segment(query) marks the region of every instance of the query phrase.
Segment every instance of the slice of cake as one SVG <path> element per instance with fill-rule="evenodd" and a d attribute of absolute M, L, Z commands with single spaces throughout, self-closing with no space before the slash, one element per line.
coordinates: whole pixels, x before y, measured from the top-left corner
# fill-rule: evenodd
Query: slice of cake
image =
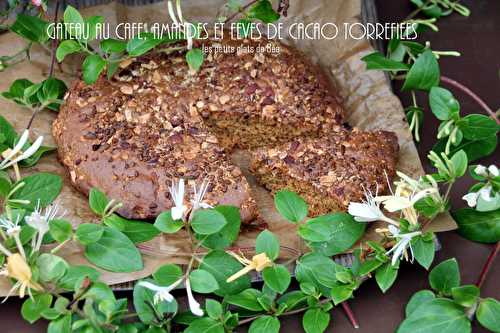
<path fill-rule="evenodd" d="M 364 189 L 368 190 L 382 192 L 387 189 L 387 181 L 394 177 L 399 147 L 394 133 L 382 131 L 372 132 L 363 132 L 356 129 L 337 131 L 320 138 L 301 138 L 274 148 L 262 148 L 254 152 L 251 168 L 260 183 L 273 192 L 283 189 L 288 189 L 297 193 L 303 197 L 310 206 L 310 216 L 315 216 L 339 210 L 345 210 L 350 201 L 361 201 L 364 197 Z"/>
<path fill-rule="evenodd" d="M 232 205 L 240 207 L 242 222 L 251 222 L 256 216 L 256 205 L 250 193 L 250 188 L 240 169 L 232 164 L 213 134 L 209 133 L 195 109 L 189 107 L 182 95 L 174 96 L 177 92 L 167 84 L 154 87 L 147 84 L 150 77 L 155 75 L 153 71 L 134 81 L 108 81 L 102 78 L 91 87 L 79 82 L 72 88 L 53 126 L 53 135 L 57 143 L 60 161 L 68 168 L 71 180 L 80 191 L 87 194 L 92 187 L 96 187 L 123 204 L 118 213 L 127 218 L 142 219 L 152 218 L 173 207 L 173 199 L 169 191 L 171 184 L 183 178 L 187 182 L 185 204 L 189 206 L 195 184 L 199 187 L 204 181 L 209 183 L 204 199 L 205 203 L 212 205 Z"/>

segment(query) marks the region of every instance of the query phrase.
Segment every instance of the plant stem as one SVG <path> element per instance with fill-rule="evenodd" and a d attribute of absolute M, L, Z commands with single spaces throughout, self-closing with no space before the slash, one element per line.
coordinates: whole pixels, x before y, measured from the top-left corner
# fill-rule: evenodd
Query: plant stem
<path fill-rule="evenodd" d="M 56 51 L 56 49 L 58 45 L 58 40 L 59 39 L 55 38 L 52 40 L 51 51 L 51 60 L 48 77 L 52 77 L 53 76 L 54 70 Z M 55 8 L 54 21 L 54 27 L 57 23 L 58 19 L 59 5 L 60 5 L 59 0 L 56 0 Z"/>
<path fill-rule="evenodd" d="M 240 8 L 240 10 L 228 17 L 224 22 L 225 23 L 229 22 L 232 20 L 237 16 L 242 13 L 248 8 L 255 3 L 260 0 L 252 0 L 247 4 Z"/>
<path fill-rule="evenodd" d="M 452 79 L 445 76 L 441 76 L 441 80 L 446 83 L 460 90 L 470 97 L 486 111 L 497 123 L 498 124 L 500 124 L 500 121 L 497 116 L 495 112 L 476 94 L 467 87 L 464 85 Z"/>
<path fill-rule="evenodd" d="M 480 289 L 485 280 L 487 275 L 490 270 L 493 263 L 500 250 L 500 241 L 496 243 L 487 259 L 487 260 L 484 266 L 476 283 L 476 286 Z"/>
<path fill-rule="evenodd" d="M 356 329 L 360 327 L 353 312 L 350 307 L 346 300 L 342 304 L 341 302 L 342 307 L 354 328 L 356 328 Z"/>

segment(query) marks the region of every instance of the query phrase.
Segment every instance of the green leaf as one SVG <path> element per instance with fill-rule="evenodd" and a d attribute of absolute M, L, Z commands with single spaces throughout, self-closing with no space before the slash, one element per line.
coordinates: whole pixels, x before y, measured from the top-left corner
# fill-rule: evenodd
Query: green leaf
<path fill-rule="evenodd" d="M 313 308 L 307 310 L 304 314 L 302 321 L 303 328 L 306 333 L 321 333 L 325 331 L 329 324 L 330 318 L 330 314 L 324 311 L 319 308 Z"/>
<path fill-rule="evenodd" d="M 406 306 L 405 313 L 408 318 L 418 307 L 419 307 L 429 301 L 435 299 L 435 296 L 433 292 L 429 290 L 423 290 L 416 292 L 410 299 L 407 305 Z"/>
<path fill-rule="evenodd" d="M 85 27 L 83 18 L 77 9 L 76 9 L 70 5 L 68 5 L 63 15 L 64 23 L 67 23 L 67 29 L 70 34 L 78 39 L 82 39 L 85 34 L 83 33 Z"/>
<path fill-rule="evenodd" d="M 143 33 L 128 41 L 126 48 L 127 51 L 131 57 L 136 57 L 141 55 L 147 52 L 155 47 L 161 43 L 162 43 L 162 39 L 155 39 L 153 33 Z"/>
<path fill-rule="evenodd" d="M 10 177 L 7 172 L 1 171 L 0 172 L 0 196 L 4 198 L 5 197 L 8 195 L 12 188 L 12 183 Z"/>
<path fill-rule="evenodd" d="M 47 253 L 42 253 L 37 259 L 36 264 L 39 271 L 40 279 L 45 282 L 51 281 L 55 281 L 62 277 L 66 272 L 69 267 L 65 260 L 58 256 Z"/>
<path fill-rule="evenodd" d="M 451 145 L 450 154 L 452 154 L 460 150 L 464 150 L 466 152 L 469 162 L 472 162 L 483 157 L 491 155 L 496 149 L 497 145 L 497 135 L 492 136 L 478 140 L 471 140 L 463 139 L 459 145 L 455 146 Z M 438 141 L 432 150 L 439 154 L 445 151 L 446 144 L 447 138 Z"/>
<path fill-rule="evenodd" d="M 463 310 L 463 308 L 448 299 L 438 298 L 426 302 L 425 306 L 421 306 L 415 309 L 401 324 L 397 330 L 397 333 L 467 333 L 471 333 L 471 325 Z"/>
<path fill-rule="evenodd" d="M 189 50 L 186 54 L 186 60 L 190 69 L 196 71 L 198 71 L 201 67 L 203 63 L 204 59 L 204 54 L 202 50 L 197 48 L 196 48 Z"/>
<path fill-rule="evenodd" d="M 459 227 L 459 233 L 466 238 L 473 241 L 485 243 L 495 243 L 500 241 L 500 210 L 485 212 L 480 212 L 470 208 L 464 208 L 452 212 L 452 214 Z"/>
<path fill-rule="evenodd" d="M 72 227 L 71 223 L 65 220 L 59 219 L 55 219 L 57 220 L 51 220 L 49 224 L 49 228 L 51 236 L 58 242 L 61 243 L 71 238 L 72 234 Z"/>
<path fill-rule="evenodd" d="M 5 139 L 4 143 L 10 147 L 13 147 L 18 137 L 17 133 L 11 124 L 7 120 L 7 119 L 0 115 L 0 133 L 2 133 Z M 24 87 L 27 85 L 32 84 L 29 80 L 20 79 L 22 80 L 17 80 L 11 85 L 10 89 L 10 93 L 15 96 L 19 93 L 21 98 L 24 93 Z"/>
<path fill-rule="evenodd" d="M 478 287 L 474 285 L 463 285 L 465 286 L 456 287 L 452 289 L 451 293 L 455 303 L 459 304 L 465 307 L 471 307 L 475 304 L 479 297 L 480 291 Z"/>
<path fill-rule="evenodd" d="M 238 237 L 240 230 L 241 221 L 240 214 L 238 207 L 232 206 L 225 206 L 224 205 L 215 207 L 215 210 L 222 214 L 225 218 L 227 223 L 219 232 L 212 234 L 208 236 L 198 237 L 203 239 L 203 246 L 212 249 L 224 249 L 228 247 L 235 242 Z"/>
<path fill-rule="evenodd" d="M 171 216 L 171 210 L 164 212 L 157 216 L 154 225 L 159 231 L 166 233 L 172 234 L 178 232 L 183 226 L 184 225 L 182 220 L 173 220 Z"/>
<path fill-rule="evenodd" d="M 223 313 L 223 309 L 221 303 L 215 300 L 211 299 L 206 299 L 206 303 L 205 305 L 206 311 L 210 318 L 214 319 L 218 319 L 222 317 Z"/>
<path fill-rule="evenodd" d="M 167 286 L 172 284 L 178 280 L 182 277 L 182 270 L 178 265 L 174 264 L 167 264 L 160 267 L 153 273 L 153 277 L 160 285 Z"/>
<path fill-rule="evenodd" d="M 67 269 L 66 273 L 58 282 L 58 286 L 64 289 L 69 290 L 75 290 L 77 283 L 80 284 L 86 276 L 93 282 L 97 281 L 100 275 L 98 271 L 91 267 L 87 266 L 80 265 L 78 266 L 71 266 Z"/>
<path fill-rule="evenodd" d="M 468 161 L 466 153 L 462 150 L 456 152 L 450 159 L 453 165 L 454 177 L 457 178 L 462 177 L 465 173 L 467 171 Z"/>
<path fill-rule="evenodd" d="M 22 206 L 30 210 L 34 210 L 38 203 L 41 209 L 52 203 L 59 194 L 62 188 L 62 180 L 60 176 L 48 173 L 36 173 L 23 178 L 19 181 L 25 184 L 22 187 L 12 195 L 11 199 L 24 200 L 28 200 L 30 204 Z"/>
<path fill-rule="evenodd" d="M 352 296 L 353 290 L 350 286 L 338 284 L 338 285 L 333 286 L 331 289 L 331 295 L 330 295 L 335 305 L 337 305 L 351 298 Z"/>
<path fill-rule="evenodd" d="M 409 70 L 410 67 L 406 64 L 399 61 L 392 60 L 387 58 L 379 52 L 374 52 L 360 59 L 365 62 L 367 70 L 373 70 L 396 71 L 404 71 Z"/>
<path fill-rule="evenodd" d="M 412 66 L 408 73 L 405 81 L 403 85 L 402 90 L 406 91 L 411 90 L 428 90 L 433 87 L 439 85 L 440 79 L 440 72 L 439 65 L 434 55 L 431 50 L 427 50 L 420 54 L 415 62 Z"/>
<path fill-rule="evenodd" d="M 89 205 L 92 211 L 96 214 L 101 216 L 105 214 L 105 209 L 109 201 L 109 200 L 106 195 L 102 192 L 95 188 L 90 189 L 89 198 Z"/>
<path fill-rule="evenodd" d="M 21 314 L 23 318 L 31 324 L 32 324 L 41 318 L 42 311 L 49 309 L 52 302 L 52 295 L 48 294 L 41 294 L 39 295 L 34 295 L 33 298 L 27 298 L 24 302 L 21 308 Z"/>
<path fill-rule="evenodd" d="M 199 268 L 203 269 L 211 273 L 217 281 L 220 287 L 217 291 L 213 292 L 217 295 L 224 296 L 238 293 L 250 287 L 250 277 L 246 275 L 230 283 L 226 282 L 227 278 L 242 269 L 242 265 L 234 258 L 225 252 L 218 250 L 213 250 L 205 256 Z"/>
<path fill-rule="evenodd" d="M 189 279 L 193 290 L 199 293 L 211 293 L 220 288 L 219 287 L 218 283 L 212 274 L 205 270 L 201 269 L 196 269 L 191 271 L 189 275 Z"/>
<path fill-rule="evenodd" d="M 202 235 L 210 235 L 219 232 L 227 223 L 224 215 L 220 213 L 214 209 L 203 209 L 199 210 L 196 210 L 191 221 L 191 226 L 196 233 Z"/>
<path fill-rule="evenodd" d="M 411 242 L 414 256 L 418 263 L 423 267 L 428 270 L 432 263 L 434 259 L 435 253 L 435 244 L 433 239 L 428 241 L 423 239 L 423 237 L 416 237 Z"/>
<path fill-rule="evenodd" d="M 59 45 L 56 51 L 56 57 L 58 62 L 62 62 L 67 55 L 80 51 L 81 49 L 80 45 L 75 41 L 73 40 L 63 40 Z"/>
<path fill-rule="evenodd" d="M 85 223 L 78 226 L 75 234 L 76 238 L 80 243 L 84 245 L 88 245 L 99 241 L 104 233 L 104 228 L 102 225 L 90 223 Z"/>
<path fill-rule="evenodd" d="M 153 225 L 145 221 L 141 221 L 129 220 L 125 219 L 114 214 L 113 216 L 122 220 L 124 228 L 121 231 L 134 243 L 141 243 L 146 242 L 154 238 L 160 234 L 160 231 Z"/>
<path fill-rule="evenodd" d="M 330 240 L 326 242 L 313 242 L 309 243 L 309 246 L 316 251 L 318 251 L 328 256 L 332 256 L 343 252 L 352 247 L 363 235 L 366 227 L 365 223 L 356 222 L 353 217 L 346 213 L 334 213 L 315 218 L 314 221 L 321 221 L 322 224 L 329 227 Z"/>
<path fill-rule="evenodd" d="M 252 322 L 249 329 L 248 333 L 278 333 L 280 329 L 280 321 L 275 317 L 274 317 L 266 315 L 260 317 Z"/>
<path fill-rule="evenodd" d="M 90 41 L 96 39 L 98 31 L 98 26 L 102 25 L 105 19 L 101 16 L 90 16 L 92 17 L 85 18 L 85 30 L 88 37 L 87 41 Z"/>
<path fill-rule="evenodd" d="M 379 287 L 382 291 L 384 293 L 392 286 L 395 281 L 397 277 L 398 271 L 398 267 L 392 266 L 391 262 L 387 262 L 376 270 L 375 273 L 375 278 L 377 283 Z"/>
<path fill-rule="evenodd" d="M 174 300 L 169 303 L 165 301 L 162 301 L 156 304 L 154 302 L 154 296 L 155 292 L 144 287 L 138 283 L 134 286 L 133 295 L 133 301 L 134 307 L 141 321 L 146 324 L 150 324 L 156 321 L 156 317 L 158 314 L 161 318 L 164 313 L 173 313 L 177 312 L 177 302 Z M 149 280 L 145 281 L 153 282 Z"/>
<path fill-rule="evenodd" d="M 500 126 L 491 118 L 487 116 L 479 114 L 472 114 L 464 117 L 458 124 L 459 127 L 462 131 L 465 138 L 469 140 L 478 140 L 487 138 L 497 134 L 500 128 Z"/>
<path fill-rule="evenodd" d="M 449 90 L 439 87 L 432 87 L 429 94 L 429 101 L 431 109 L 435 116 L 440 120 L 445 121 L 450 119 L 455 118 L 459 115 L 460 107 L 459 102 L 455 99 L 453 95 Z"/>
<path fill-rule="evenodd" d="M 336 275 L 340 272 L 348 272 L 346 268 L 336 263 L 330 258 L 319 253 L 312 252 L 303 256 L 297 261 L 296 272 L 296 278 L 300 283 L 309 282 L 313 284 L 325 294 L 329 293 L 328 289 L 336 285 L 337 281 Z"/>
<path fill-rule="evenodd" d="M 291 281 L 291 277 L 289 271 L 285 266 L 281 265 L 276 265 L 272 267 L 268 267 L 263 270 L 263 277 L 265 284 L 273 290 L 278 293 L 283 293 L 287 290 L 289 286 Z"/>
<path fill-rule="evenodd" d="M 500 302 L 492 298 L 488 298 L 481 301 L 477 310 L 476 316 L 480 324 L 484 327 L 494 332 L 500 332 Z"/>
<path fill-rule="evenodd" d="M 250 7 L 247 12 L 247 17 L 252 19 L 256 19 L 260 20 L 265 23 L 272 23 L 278 20 L 281 16 L 276 12 L 275 12 L 270 1 L 268 0 L 259 0 L 258 2 Z"/>
<path fill-rule="evenodd" d="M 125 51 L 127 47 L 127 43 L 123 41 L 115 39 L 104 39 L 106 40 L 102 40 L 100 45 L 102 50 L 107 53 L 120 53 Z"/>
<path fill-rule="evenodd" d="M 35 153 L 26 159 L 22 160 L 19 164 L 23 167 L 33 167 L 40 160 L 42 156 L 48 153 L 52 152 L 56 150 L 56 147 L 41 146 Z"/>
<path fill-rule="evenodd" d="M 240 293 L 233 295 L 229 295 L 225 297 L 225 301 L 228 303 L 250 311 L 258 312 L 263 310 L 263 308 L 259 302 L 258 303 L 258 299 L 261 295 L 261 292 L 255 289 L 250 289 L 245 290 Z"/>
<path fill-rule="evenodd" d="M 278 299 L 277 304 L 281 306 L 285 305 L 287 310 L 292 310 L 300 306 L 304 303 L 305 303 L 308 297 L 308 296 L 301 291 L 292 291 L 283 295 Z"/>
<path fill-rule="evenodd" d="M 213 319 L 209 318 L 200 318 L 202 319 L 197 319 L 192 322 L 184 331 L 184 333 L 224 333 L 224 328 L 222 323 Z"/>
<path fill-rule="evenodd" d="M 87 245 L 85 251 L 85 256 L 90 262 L 99 267 L 112 272 L 132 272 L 141 270 L 143 268 L 143 264 L 141 256 L 139 252 L 132 242 L 124 234 L 117 230 L 109 227 L 104 227 L 104 231 L 101 238 L 96 242 Z"/>
<path fill-rule="evenodd" d="M 460 274 L 458 265 L 457 260 L 453 258 L 442 262 L 436 266 L 432 269 L 429 275 L 429 281 L 432 288 L 437 291 L 446 295 L 451 295 L 451 289 L 460 285 Z"/>
<path fill-rule="evenodd" d="M 279 240 L 273 233 L 268 230 L 264 230 L 257 236 L 256 241 L 256 253 L 258 254 L 262 253 L 266 253 L 269 259 L 274 260 L 278 258 L 280 250 L 280 244 Z"/>
<path fill-rule="evenodd" d="M 47 33 L 48 22 L 45 21 L 36 16 L 31 16 L 20 13 L 16 15 L 16 20 L 10 27 L 11 31 L 30 41 L 40 43 L 44 43 L 49 39 L 49 35 Z"/>
<path fill-rule="evenodd" d="M 104 69 L 106 65 L 106 61 L 100 56 L 95 54 L 91 54 L 86 57 L 82 65 L 83 76 L 83 80 L 88 84 L 92 84 L 92 83 L 96 82 L 101 73 Z"/>
<path fill-rule="evenodd" d="M 72 319 L 71 314 L 67 314 L 67 315 L 61 317 L 55 320 L 50 322 L 48 326 L 47 333 L 72 333 L 71 325 Z"/>
<path fill-rule="evenodd" d="M 295 193 L 287 190 L 282 190 L 276 193 L 274 200 L 276 208 L 281 215 L 286 219 L 292 222 L 299 223 L 307 216 L 308 212 L 307 205 L 303 199 Z"/>

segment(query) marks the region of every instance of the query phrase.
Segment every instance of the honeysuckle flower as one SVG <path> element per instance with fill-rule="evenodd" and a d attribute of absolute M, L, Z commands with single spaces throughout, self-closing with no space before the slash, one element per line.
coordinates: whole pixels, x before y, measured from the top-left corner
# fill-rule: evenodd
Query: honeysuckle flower
<path fill-rule="evenodd" d="M 384 221 L 390 224 L 399 225 L 399 223 L 390 218 L 386 217 L 383 213 L 380 208 L 380 203 L 378 203 L 373 195 L 370 191 L 365 191 L 365 196 L 366 200 L 361 203 L 355 202 L 350 202 L 348 208 L 348 213 L 353 216 L 355 220 L 359 222 L 363 222 Z"/>
<path fill-rule="evenodd" d="M 205 209 L 212 208 L 214 208 L 212 206 L 202 201 L 208 189 L 209 185 L 209 184 L 205 179 L 200 186 L 201 187 L 197 188 L 196 183 L 193 187 L 194 198 L 191 200 L 192 206 L 192 210 L 194 211 L 201 208 Z"/>
<path fill-rule="evenodd" d="M 40 0 L 31 0 L 32 5 L 38 7 L 40 7 L 42 5 L 42 1 Z"/>
<path fill-rule="evenodd" d="M 23 257 L 20 254 L 16 253 L 7 257 L 7 262 L 6 267 L 0 274 L 16 280 L 16 282 L 7 295 L 4 299 L 3 302 L 13 293 L 17 290 L 19 290 L 19 295 L 22 299 L 26 294 L 26 290 L 31 298 L 32 296 L 31 289 L 38 291 L 43 290 L 42 286 L 32 280 L 32 273 L 31 269 L 28 265 Z"/>
<path fill-rule="evenodd" d="M 43 141 L 43 136 L 39 136 L 31 146 L 23 152 L 22 150 L 23 146 L 27 143 L 29 135 L 29 131 L 25 130 L 16 145 L 12 149 L 8 149 L 2 153 L 3 160 L 0 163 L 0 169 L 5 169 L 20 162 L 21 161 L 28 158 L 34 154 L 40 147 Z"/>
<path fill-rule="evenodd" d="M 13 235 L 20 232 L 21 228 L 19 225 L 20 220 L 20 216 L 18 214 L 15 221 L 11 219 L 4 217 L 0 217 L 0 228 L 1 228 L 6 231 L 7 235 Z"/>
<path fill-rule="evenodd" d="M 173 182 L 169 190 L 173 201 L 174 205 L 171 209 L 171 216 L 173 220 L 178 220 L 183 218 L 184 214 L 187 210 L 187 206 L 184 204 L 185 186 L 184 179 L 180 179 L 178 183 Z"/>
<path fill-rule="evenodd" d="M 480 196 L 483 200 L 488 201 L 488 202 L 492 200 L 491 191 L 492 193 L 492 188 L 490 185 L 486 185 L 478 191 L 469 193 L 463 196 L 462 199 L 466 201 L 469 207 L 474 207 L 477 205 L 477 201 Z"/>
<path fill-rule="evenodd" d="M 482 165 L 477 165 L 474 170 L 474 172 L 478 175 L 486 177 L 488 176 L 488 172 L 486 167 Z"/>
<path fill-rule="evenodd" d="M 413 250 L 411 244 L 411 240 L 415 237 L 423 234 L 419 231 L 408 233 L 401 233 L 399 228 L 389 224 L 388 229 L 391 235 L 391 237 L 397 239 L 396 244 L 385 254 L 389 255 L 392 254 L 392 258 L 391 263 L 394 266 L 400 258 L 407 256 L 407 248 L 409 248 L 411 256 L 410 260 L 412 263 L 414 259 Z"/>
<path fill-rule="evenodd" d="M 180 0 L 176 0 L 176 7 L 177 15 L 174 9 L 173 2 L 170 0 L 167 3 L 168 12 L 171 19 L 175 25 L 180 26 L 184 28 L 184 33 L 187 40 L 187 48 L 188 50 L 192 49 L 193 43 L 193 37 L 191 33 L 192 25 L 190 22 L 184 21 L 182 13 L 182 9 L 180 4 Z"/>
<path fill-rule="evenodd" d="M 226 252 L 233 257 L 246 267 L 241 269 L 241 270 L 229 277 L 226 281 L 229 283 L 237 279 L 253 270 L 259 272 L 263 270 L 268 267 L 271 267 L 273 264 L 272 260 L 268 258 L 265 253 L 261 253 L 253 256 L 252 261 L 231 251 Z"/>
<path fill-rule="evenodd" d="M 388 196 L 384 196 L 376 197 L 375 199 L 383 204 L 385 209 L 390 212 L 394 212 L 403 210 L 407 208 L 411 208 L 417 202 L 433 193 L 436 193 L 437 190 L 433 188 L 428 188 L 417 192 L 411 193 L 410 195 L 406 195 L 403 193 L 396 191 L 395 195 Z"/>
<path fill-rule="evenodd" d="M 17 215 L 16 219 L 14 222 L 11 218 L 1 217 L 0 218 L 0 228 L 4 229 L 9 236 L 13 237 L 16 243 L 16 246 L 19 252 L 24 258 L 26 257 L 24 249 L 22 243 L 20 239 L 20 234 L 21 228 L 19 225 L 20 219 L 20 215 Z"/>
<path fill-rule="evenodd" d="M 153 299 L 154 304 L 157 304 L 163 301 L 165 301 L 169 303 L 173 301 L 174 297 L 169 293 L 178 286 L 183 280 L 183 278 L 176 280 L 173 284 L 165 287 L 156 285 L 156 284 L 146 281 L 142 281 L 137 284 L 139 285 L 155 292 Z"/>
<path fill-rule="evenodd" d="M 40 249 L 44 235 L 49 231 L 49 222 L 57 217 L 60 217 L 64 214 L 59 214 L 60 208 L 57 203 L 49 205 L 43 211 L 40 207 L 40 203 L 39 201 L 34 211 L 30 215 L 25 218 L 26 222 L 30 227 L 34 228 L 37 232 L 37 237 L 32 238 L 32 242 L 33 251 L 37 251 Z"/>
<path fill-rule="evenodd" d="M 193 296 L 190 284 L 189 277 L 185 282 L 188 299 L 188 303 L 191 313 L 201 318 L 204 314 L 203 310 L 202 310 L 200 305 Z"/>
<path fill-rule="evenodd" d="M 500 173 L 498 167 L 495 165 L 490 165 L 488 168 L 488 169 L 490 176 L 494 177 L 498 177 Z"/>

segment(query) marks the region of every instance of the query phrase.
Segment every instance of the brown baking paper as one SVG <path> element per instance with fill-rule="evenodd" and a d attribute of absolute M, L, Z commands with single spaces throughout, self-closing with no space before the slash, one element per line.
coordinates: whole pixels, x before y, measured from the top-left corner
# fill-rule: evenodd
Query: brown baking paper
<path fill-rule="evenodd" d="M 332 22 L 341 28 L 335 40 L 284 40 L 285 43 L 293 45 L 306 54 L 314 62 L 318 63 L 330 77 L 344 101 L 350 124 L 365 130 L 383 129 L 395 132 L 399 138 L 400 152 L 398 169 L 414 177 L 421 175 L 423 171 L 400 101 L 393 93 L 383 73 L 379 71 L 367 71 L 361 58 L 374 51 L 367 40 L 344 39 L 343 22 L 354 23 L 359 21 L 361 10 L 361 0 L 301 0 L 292 1 L 287 18 L 282 18 L 285 29 L 295 22 Z M 181 254 L 189 252 L 189 241 L 184 233 L 173 235 L 163 235 L 139 246 L 143 253 L 144 268 L 141 272 L 125 273 L 113 273 L 102 271 L 102 279 L 110 285 L 136 280 L 149 275 L 160 265 L 169 262 L 184 264 L 187 258 Z M 272 198 L 268 191 L 257 185 L 254 178 L 246 172 L 247 158 L 245 152 L 233 153 L 233 160 L 242 167 L 251 184 L 262 215 L 271 231 L 279 237 L 282 246 L 281 257 L 291 258 L 307 249 L 296 234 L 296 227 L 280 218 L 274 207 Z M 44 171 L 59 174 L 65 180 L 62 192 L 57 200 L 66 211 L 65 217 L 75 227 L 80 223 L 97 221 L 95 216 L 89 210 L 86 197 L 73 189 L 66 171 L 56 158 L 56 153 L 43 158 L 34 168 L 21 170 L 23 174 Z M 165 2 L 138 7 L 128 7 L 112 2 L 112 3 L 83 10 L 84 15 L 102 15 L 112 24 L 123 22 L 167 22 L 167 7 Z M 1 72 L 0 91 L 5 91 L 15 79 L 24 78 L 39 82 L 46 77 L 50 60 L 49 52 L 35 46 L 31 55 L 32 59 Z M 192 21 L 211 22 L 217 15 L 217 11 L 225 1 L 221 0 L 207 1 L 183 0 L 183 14 Z M 27 124 L 32 113 L 7 100 L 0 100 L 0 111 L 20 132 Z M 55 112 L 43 111 L 36 118 L 32 132 L 33 137 L 43 134 L 45 145 L 54 145 L 50 132 L 52 122 L 56 116 Z M 83 254 L 83 247 L 73 242 L 58 253 L 71 264 L 89 264 Z M 11 54 L 24 47 L 24 40 L 10 33 L 0 36 L 0 55 Z M 64 64 L 64 74 L 57 69 L 55 73 L 69 84 L 76 78 L 75 71 L 80 65 L 81 59 L 75 57 L 70 65 Z M 435 233 L 455 229 L 456 225 L 447 213 L 435 220 L 430 227 Z M 236 247 L 251 249 L 258 231 L 243 230 L 236 243 Z M 363 239 L 376 239 L 378 235 L 374 231 L 377 225 L 372 223 Z M 5 294 L 10 288 L 10 283 L 3 278 L 0 282 L 0 294 Z"/>

